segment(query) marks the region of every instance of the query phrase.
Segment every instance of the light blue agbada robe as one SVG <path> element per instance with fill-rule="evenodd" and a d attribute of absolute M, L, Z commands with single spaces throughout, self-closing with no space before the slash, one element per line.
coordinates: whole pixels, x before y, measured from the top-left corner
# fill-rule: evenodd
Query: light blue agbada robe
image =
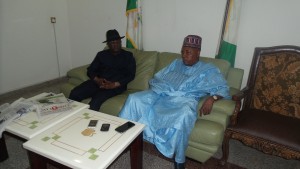
<path fill-rule="evenodd" d="M 217 95 L 229 98 L 228 86 L 219 70 L 211 64 L 204 63 L 200 61 L 192 66 L 185 66 L 180 58 L 174 61 L 167 67 L 158 72 L 149 82 L 151 90 L 139 92 L 129 95 L 124 106 L 120 112 L 119 116 L 126 119 L 142 123 L 146 125 L 143 135 L 144 139 L 154 144 L 161 153 L 166 157 L 171 158 L 175 155 L 175 161 L 178 163 L 185 163 L 185 151 L 187 147 L 189 136 L 197 118 L 197 113 L 196 108 L 200 98 L 207 95 Z"/>

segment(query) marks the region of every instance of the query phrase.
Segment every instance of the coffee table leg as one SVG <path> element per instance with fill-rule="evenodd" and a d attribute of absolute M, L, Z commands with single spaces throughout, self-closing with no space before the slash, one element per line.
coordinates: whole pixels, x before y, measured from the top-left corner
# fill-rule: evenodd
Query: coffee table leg
<path fill-rule="evenodd" d="M 5 140 L 4 135 L 3 133 L 2 136 L 0 140 L 0 151 L 1 149 L 0 154 L 0 162 L 4 161 L 4 160 L 8 159 L 8 153 Z"/>
<path fill-rule="evenodd" d="M 143 133 L 141 133 L 132 143 L 130 149 L 131 166 L 131 169 L 142 169 L 143 161 L 142 163 L 143 157 Z"/>
<path fill-rule="evenodd" d="M 45 157 L 42 156 L 30 151 L 27 151 L 30 164 L 31 169 L 43 169 L 47 168 L 47 159 L 46 161 Z"/>

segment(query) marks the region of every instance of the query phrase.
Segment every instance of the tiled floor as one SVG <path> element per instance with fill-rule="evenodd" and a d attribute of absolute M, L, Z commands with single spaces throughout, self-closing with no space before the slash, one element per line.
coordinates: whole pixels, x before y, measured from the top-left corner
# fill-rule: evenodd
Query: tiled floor
<path fill-rule="evenodd" d="M 245 168 L 229 163 L 223 166 L 219 164 L 219 160 L 216 158 L 212 157 L 204 163 L 201 163 L 197 161 L 191 159 L 187 159 L 186 164 L 186 168 L 191 169 L 245 169 Z M 145 152 L 158 157 L 166 160 L 172 162 L 172 160 L 165 157 L 161 154 L 159 152 L 152 144 L 145 142 L 144 142 L 143 146 L 144 152 Z"/>

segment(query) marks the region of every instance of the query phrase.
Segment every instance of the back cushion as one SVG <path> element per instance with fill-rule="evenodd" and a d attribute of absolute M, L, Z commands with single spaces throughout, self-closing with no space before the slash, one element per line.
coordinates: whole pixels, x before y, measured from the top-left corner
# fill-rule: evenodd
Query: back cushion
<path fill-rule="evenodd" d="M 157 63 L 157 58 L 158 52 L 154 51 L 144 51 L 136 49 L 126 48 L 127 47 L 123 47 L 121 48 L 127 51 L 132 52 L 136 62 L 136 72 L 134 80 L 130 82 L 127 86 L 127 89 L 130 90 L 137 91 L 141 90 L 145 90 L 149 88 L 148 81 L 153 77 L 156 63 Z M 107 45 L 104 49 L 108 49 Z"/>
<path fill-rule="evenodd" d="M 213 64 L 217 67 L 218 67 L 220 71 L 224 76 L 225 79 L 227 79 L 228 72 L 230 68 L 230 63 L 228 61 L 221 59 L 210 58 L 201 56 L 200 59 L 200 61 L 208 63 L 212 63 Z"/>
<path fill-rule="evenodd" d="M 135 56 L 138 50 L 136 49 L 134 49 L 122 47 L 122 49 L 123 49 L 130 52 Z M 108 49 L 107 45 L 105 48 L 106 49 Z"/>
<path fill-rule="evenodd" d="M 181 58 L 181 54 L 175 53 L 165 52 L 161 52 L 160 54 L 159 52 L 157 63 L 155 70 L 155 74 L 157 72 L 168 65 L 173 61 L 178 58 Z"/>
<path fill-rule="evenodd" d="M 129 90 L 145 90 L 149 88 L 148 81 L 153 77 L 156 63 L 157 63 L 157 58 L 158 52 L 154 51 L 147 51 L 135 50 L 134 54 L 133 52 L 136 62 L 136 66 L 137 64 L 136 70 L 135 79 L 129 83 L 127 87 L 128 87 Z"/>
<path fill-rule="evenodd" d="M 89 79 L 89 77 L 87 75 L 87 68 L 88 68 L 90 64 L 85 65 L 81 66 L 80 66 L 72 69 L 67 72 L 67 76 L 70 78 L 76 79 L 79 80 L 80 84 L 81 83 Z"/>
<path fill-rule="evenodd" d="M 295 53 L 283 52 L 275 54 L 262 55 L 257 69 L 257 73 L 254 85 L 253 98 L 251 102 L 251 107 L 262 110 L 278 113 L 283 115 L 295 117 L 300 119 L 300 97 L 299 99 L 300 91 L 300 55 Z"/>

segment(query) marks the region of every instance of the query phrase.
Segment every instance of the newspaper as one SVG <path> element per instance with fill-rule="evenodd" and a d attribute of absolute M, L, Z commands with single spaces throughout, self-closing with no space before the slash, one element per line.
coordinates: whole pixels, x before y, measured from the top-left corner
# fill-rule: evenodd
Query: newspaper
<path fill-rule="evenodd" d="M 68 100 L 62 93 L 58 94 L 55 94 L 52 93 L 39 97 L 28 99 L 20 98 L 12 103 L 11 104 L 7 103 L 2 104 L 0 107 L 0 139 L 2 136 L 2 134 L 5 129 L 6 126 L 15 119 L 19 118 L 23 115 L 29 112 L 36 112 L 38 117 L 40 118 L 51 114 L 63 112 L 68 111 L 72 109 L 72 106 L 70 106 L 70 102 Z"/>
<path fill-rule="evenodd" d="M 35 101 L 37 109 L 38 116 L 41 117 L 52 114 L 57 113 L 68 111 L 72 109 L 68 100 L 64 95 L 65 94 L 61 93 L 59 94 L 53 94 L 40 98 L 36 100 Z"/>
<path fill-rule="evenodd" d="M 23 98 L 21 98 L 11 103 L 13 104 L 5 103 L 0 106 L 0 138 L 2 137 L 2 133 L 5 129 L 5 128 L 9 123 L 15 119 L 20 117 L 28 112 L 33 110 L 34 109 L 34 103 Z"/>

